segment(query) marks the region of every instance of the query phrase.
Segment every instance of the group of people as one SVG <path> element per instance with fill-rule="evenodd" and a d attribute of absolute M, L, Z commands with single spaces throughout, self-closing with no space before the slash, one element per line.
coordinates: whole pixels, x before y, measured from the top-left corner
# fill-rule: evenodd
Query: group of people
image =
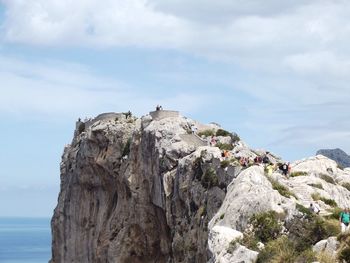
<path fill-rule="evenodd" d="M 350 229 L 350 212 L 348 208 L 346 208 L 340 213 L 339 218 L 339 220 L 341 228 L 341 232 L 344 233 L 349 231 Z M 312 213 L 318 215 L 320 212 L 321 211 L 319 206 L 315 203 L 310 203 L 309 210 Z"/>
<path fill-rule="evenodd" d="M 268 175 L 271 175 L 274 171 L 278 170 L 277 169 L 281 171 L 281 173 L 287 177 L 291 172 L 291 166 L 289 162 L 287 163 L 274 164 L 270 162 L 265 166 L 265 170 L 266 169 Z"/>
<path fill-rule="evenodd" d="M 339 220 L 341 228 L 341 231 L 342 233 L 347 232 L 350 230 L 350 212 L 348 208 L 346 208 L 340 213 L 339 218 Z M 317 215 L 319 214 L 321 210 L 317 203 L 310 203 L 309 210 L 312 213 Z"/>
<path fill-rule="evenodd" d="M 156 107 L 156 111 L 164 110 L 163 109 L 163 107 L 161 105 L 157 105 Z"/>
<path fill-rule="evenodd" d="M 226 160 L 230 158 L 231 154 L 230 151 L 226 150 L 223 150 L 222 153 L 222 157 L 226 159 Z"/>

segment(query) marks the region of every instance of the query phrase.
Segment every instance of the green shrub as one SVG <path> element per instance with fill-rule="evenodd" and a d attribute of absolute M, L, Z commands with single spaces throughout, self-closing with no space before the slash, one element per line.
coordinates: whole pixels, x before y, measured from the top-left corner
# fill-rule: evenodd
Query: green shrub
<path fill-rule="evenodd" d="M 340 232 L 334 226 L 334 221 L 330 222 L 328 222 L 320 217 L 315 217 L 315 218 L 312 223 L 311 221 L 310 224 L 310 238 L 313 242 L 311 243 L 314 244 L 319 241 L 327 238 L 331 236 L 338 235 L 336 234 Z"/>
<path fill-rule="evenodd" d="M 350 247 L 348 246 L 344 246 L 338 253 L 338 259 L 344 262 L 349 263 L 350 261 Z"/>
<path fill-rule="evenodd" d="M 330 219 L 332 218 L 338 220 L 339 220 L 340 214 L 343 210 L 342 209 L 338 207 L 335 207 L 329 211 L 332 213 L 326 217 Z"/>
<path fill-rule="evenodd" d="M 225 214 L 224 213 L 220 215 L 220 219 L 222 220 L 224 218 Z"/>
<path fill-rule="evenodd" d="M 278 220 L 278 216 L 276 212 L 274 211 L 270 211 L 262 213 L 253 215 L 252 219 L 251 217 L 251 222 L 254 228 L 254 233 L 256 238 L 262 242 L 264 243 L 276 238 L 280 235 L 282 228 L 282 227 Z"/>
<path fill-rule="evenodd" d="M 304 176 L 308 175 L 307 172 L 299 171 L 295 171 L 297 172 L 292 172 L 290 175 L 290 177 Z"/>
<path fill-rule="evenodd" d="M 310 248 L 305 250 L 296 258 L 295 262 L 302 263 L 308 263 L 317 261 L 317 257 L 315 252 Z M 325 262 L 320 261 L 323 263 Z"/>
<path fill-rule="evenodd" d="M 337 203 L 334 200 L 323 197 L 317 192 L 314 192 L 311 196 L 315 202 L 316 201 L 320 200 L 322 201 L 326 204 L 333 207 L 337 207 Z"/>
<path fill-rule="evenodd" d="M 321 263 L 332 263 L 336 262 L 336 258 L 331 253 L 327 251 L 323 251 L 317 254 L 317 261 Z"/>
<path fill-rule="evenodd" d="M 321 174 L 320 177 L 322 179 L 329 183 L 336 185 L 334 184 L 336 184 L 334 180 L 331 176 L 325 174 Z"/>
<path fill-rule="evenodd" d="M 226 150 L 231 151 L 233 149 L 233 145 L 231 144 L 222 143 L 218 142 L 216 145 L 216 147 L 217 147 L 222 150 Z"/>
<path fill-rule="evenodd" d="M 337 207 L 337 203 L 332 199 L 329 199 L 322 197 L 319 199 L 324 202 L 326 204 L 333 207 Z"/>
<path fill-rule="evenodd" d="M 296 197 L 289 189 L 284 186 L 274 179 L 269 176 L 267 176 L 268 179 L 272 185 L 272 187 L 273 189 L 278 191 L 281 195 L 287 197 L 287 198 L 292 197 L 290 196 Z"/>
<path fill-rule="evenodd" d="M 238 240 L 237 239 L 233 239 L 229 244 L 227 251 L 228 253 L 232 254 L 239 244 Z"/>
<path fill-rule="evenodd" d="M 202 205 L 203 206 L 200 206 L 197 212 L 200 218 L 201 217 L 206 215 L 206 206 Z"/>
<path fill-rule="evenodd" d="M 259 241 L 255 235 L 255 233 L 253 232 L 246 232 L 243 234 L 243 238 L 240 240 L 241 244 L 249 249 L 256 251 L 258 251 L 258 243 Z"/>
<path fill-rule="evenodd" d="M 346 182 L 347 183 L 343 183 L 342 186 L 348 190 L 350 191 L 350 183 Z"/>
<path fill-rule="evenodd" d="M 202 177 L 201 180 L 202 186 L 208 189 L 214 186 L 218 186 L 218 178 L 216 174 L 216 172 L 213 168 L 208 168 Z"/>
<path fill-rule="evenodd" d="M 129 123 L 134 123 L 135 121 L 133 118 L 129 118 L 129 120 L 128 118 L 126 122 Z"/>
<path fill-rule="evenodd" d="M 223 162 L 222 160 L 220 164 L 221 168 L 225 168 L 229 166 L 231 162 L 229 161 L 231 160 L 223 160 Z"/>
<path fill-rule="evenodd" d="M 206 130 L 205 130 L 198 132 L 198 136 L 202 137 L 201 136 L 209 137 L 215 135 L 215 133 L 213 129 L 208 129 Z"/>
<path fill-rule="evenodd" d="M 348 232 L 344 232 L 346 233 L 341 233 L 337 236 L 337 240 L 340 242 L 341 242 L 342 245 L 346 244 L 350 244 L 350 233 Z"/>
<path fill-rule="evenodd" d="M 335 236 L 339 235 L 341 230 L 339 224 L 339 220 L 333 219 L 326 219 L 328 220 L 324 220 L 324 224 L 325 230 L 327 234 L 325 235 L 331 236 Z"/>
<path fill-rule="evenodd" d="M 202 159 L 201 157 L 197 157 L 194 162 L 193 165 L 194 176 L 197 180 L 201 180 L 201 179 L 203 175 L 202 163 Z"/>
<path fill-rule="evenodd" d="M 218 129 L 216 132 L 216 136 L 231 136 L 232 134 L 231 133 L 227 131 L 222 129 Z"/>
<path fill-rule="evenodd" d="M 237 142 L 241 140 L 239 136 L 237 135 L 239 134 L 234 133 L 230 135 L 232 136 L 231 137 L 232 143 L 233 143 Z"/>
<path fill-rule="evenodd" d="M 123 156 L 128 156 L 130 152 L 131 140 L 131 138 L 129 138 L 125 144 L 123 148 L 122 155 Z"/>
<path fill-rule="evenodd" d="M 265 247 L 259 254 L 256 262 L 259 263 L 273 262 L 276 263 L 294 263 L 295 259 L 296 259 L 297 255 L 294 249 L 293 244 L 287 237 L 283 236 L 273 240 L 272 240 L 265 245 Z"/>
<path fill-rule="evenodd" d="M 311 194 L 312 199 L 315 201 L 316 201 L 320 200 L 321 196 L 318 192 L 315 192 Z"/>
<path fill-rule="evenodd" d="M 311 183 L 307 185 L 320 189 L 324 190 L 322 189 L 324 189 L 321 183 L 317 183 L 315 184 Z"/>
<path fill-rule="evenodd" d="M 329 220 L 326 220 L 319 216 L 314 215 L 308 218 L 303 218 L 295 217 L 288 223 L 287 227 L 289 234 L 289 238 L 294 244 L 296 251 L 300 252 L 306 250 L 319 241 L 338 234 L 339 232 L 339 222 L 333 219 Z"/>

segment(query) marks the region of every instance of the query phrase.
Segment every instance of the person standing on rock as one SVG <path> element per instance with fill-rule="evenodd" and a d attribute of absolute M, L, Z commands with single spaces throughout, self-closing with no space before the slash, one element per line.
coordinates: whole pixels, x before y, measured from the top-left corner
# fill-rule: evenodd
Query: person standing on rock
<path fill-rule="evenodd" d="M 341 226 L 341 232 L 343 233 L 349 231 L 350 227 L 349 222 L 350 224 L 350 215 L 349 210 L 348 208 L 344 208 L 346 209 L 340 213 L 340 217 L 339 219 Z"/>
<path fill-rule="evenodd" d="M 211 137 L 210 144 L 211 146 L 215 146 L 217 142 L 216 139 L 216 138 L 213 134 Z"/>
<path fill-rule="evenodd" d="M 310 212 L 314 213 L 318 215 L 320 213 L 320 209 L 318 205 L 316 204 L 314 204 L 310 203 L 310 207 L 309 208 Z"/>
<path fill-rule="evenodd" d="M 287 176 L 288 172 L 288 167 L 287 163 L 285 163 L 280 166 L 280 170 L 281 170 L 283 175 Z"/>
<path fill-rule="evenodd" d="M 194 125 L 192 125 L 191 128 L 192 134 L 196 134 L 197 132 L 197 127 Z"/>
<path fill-rule="evenodd" d="M 271 163 L 269 163 L 266 167 L 267 175 L 271 176 L 273 174 L 274 168 L 273 164 Z"/>

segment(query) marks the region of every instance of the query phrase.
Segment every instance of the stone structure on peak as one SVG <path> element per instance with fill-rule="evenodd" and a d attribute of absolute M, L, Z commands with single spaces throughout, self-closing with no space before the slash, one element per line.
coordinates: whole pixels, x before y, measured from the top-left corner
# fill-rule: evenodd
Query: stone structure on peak
<path fill-rule="evenodd" d="M 312 201 L 317 203 L 324 214 L 332 207 L 325 200 L 333 200 L 339 207 L 345 207 L 350 201 L 350 191 L 343 185 L 350 184 L 350 171 L 339 169 L 334 161 L 322 156 L 318 156 L 292 163 L 292 172 L 299 172 L 299 176 L 287 178 L 276 171 L 268 177 L 262 164 L 249 163 L 249 167 L 242 167 L 239 158 L 253 158 L 266 153 L 253 150 L 230 133 L 216 136 L 217 144 L 209 145 L 211 134 L 215 134 L 221 128 L 215 124 L 204 125 L 182 116 L 178 112 L 160 110 L 139 118 L 123 113 L 106 113 L 85 121 L 78 121 L 72 142 L 65 147 L 60 166 L 61 178 L 61 187 L 57 205 L 52 220 L 52 263 L 69 262 L 166 263 L 186 263 L 255 262 L 260 252 L 241 244 L 232 246 L 234 240 L 240 240 L 250 226 L 254 214 L 275 211 L 286 223 L 301 214 L 297 207 L 307 207 Z M 278 163 L 283 161 L 270 153 L 270 162 Z M 326 240 L 316 246 L 315 251 L 330 243 Z M 223 149 L 229 150 L 229 157 L 223 157 Z M 192 126 L 197 126 L 199 133 L 193 134 Z M 315 193 L 324 199 L 312 200 Z M 287 189 L 292 194 L 286 195 Z"/>

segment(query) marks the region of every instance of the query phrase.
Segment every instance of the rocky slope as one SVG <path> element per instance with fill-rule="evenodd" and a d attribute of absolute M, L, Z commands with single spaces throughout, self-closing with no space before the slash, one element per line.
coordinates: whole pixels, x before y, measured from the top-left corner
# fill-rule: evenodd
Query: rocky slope
<path fill-rule="evenodd" d="M 350 167 L 350 156 L 342 150 L 338 148 L 336 149 L 324 149 L 318 150 L 316 154 L 319 155 L 323 155 L 335 161 L 342 167 L 347 168 L 345 167 Z"/>
<path fill-rule="evenodd" d="M 260 252 L 242 242 L 232 247 L 232 242 L 246 236 L 246 231 L 251 228 L 251 218 L 258 213 L 273 211 L 280 215 L 281 222 L 288 223 L 301 214 L 300 207 L 309 206 L 310 202 L 318 203 L 323 214 L 327 214 L 331 206 L 324 200 L 333 200 L 339 207 L 345 207 L 350 202 L 350 191 L 345 187 L 350 181 L 350 173 L 348 169 L 342 170 L 338 168 L 335 162 L 322 156 L 318 156 L 293 163 L 292 172 L 299 172 L 299 176 L 288 178 L 277 172 L 267 176 L 263 165 L 259 164 L 242 167 L 238 160 L 242 157 L 253 158 L 264 153 L 250 149 L 234 135 L 220 131 L 217 137 L 218 143 L 214 146 L 207 145 L 212 131 L 218 130 L 217 125 L 207 126 L 181 116 L 153 116 L 147 115 L 139 119 L 122 114 L 104 114 L 85 122 L 77 122 L 75 133 L 71 144 L 65 147 L 61 164 L 61 188 L 57 205 L 52 220 L 52 262 L 115 262 L 122 263 L 155 262 L 159 263 L 248 262 L 255 262 Z M 200 131 L 206 131 L 201 139 L 196 135 L 191 134 L 191 128 L 194 124 Z M 222 158 L 222 152 L 224 148 L 229 149 L 230 157 Z M 279 158 L 269 154 L 269 160 L 274 163 L 280 162 Z M 288 195 L 275 185 L 282 186 L 292 194 Z M 319 198 L 314 200 L 315 192 Z"/>

